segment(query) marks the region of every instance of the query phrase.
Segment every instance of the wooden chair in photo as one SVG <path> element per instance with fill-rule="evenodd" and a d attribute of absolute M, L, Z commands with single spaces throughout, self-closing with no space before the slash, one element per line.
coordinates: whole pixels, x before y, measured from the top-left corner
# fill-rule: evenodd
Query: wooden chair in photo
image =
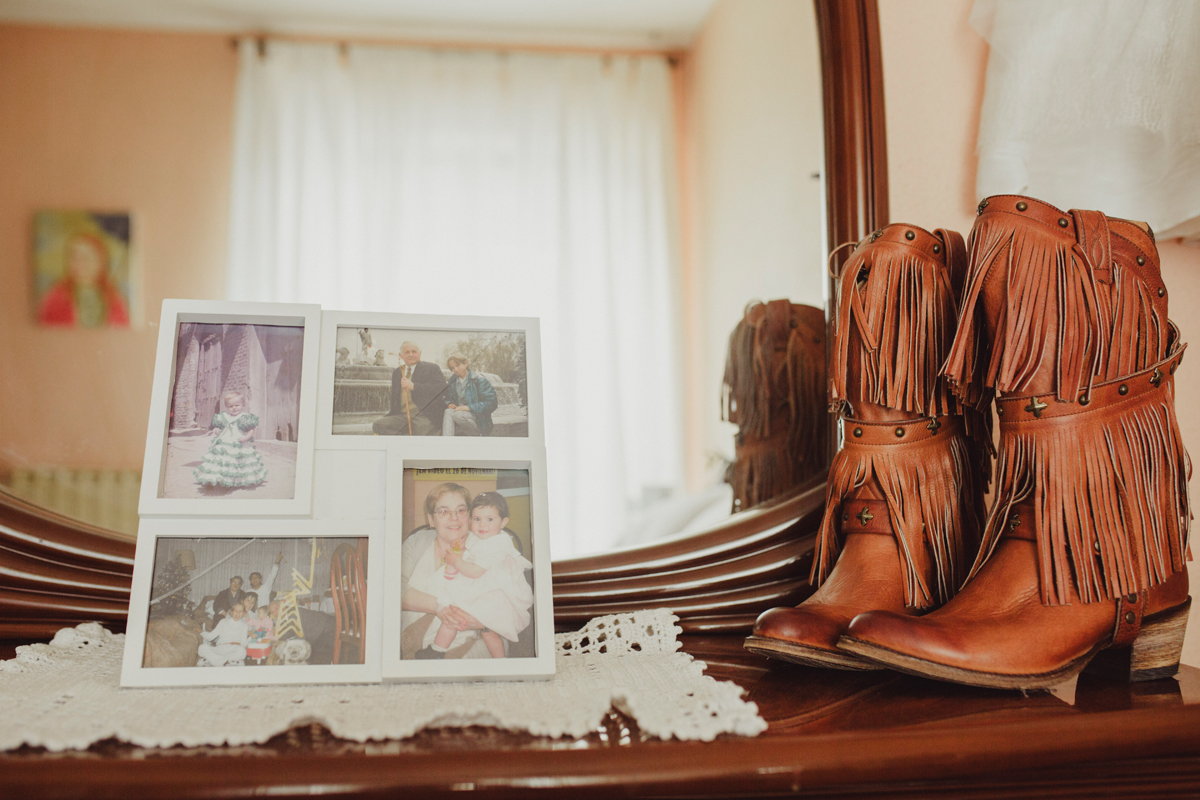
<path fill-rule="evenodd" d="M 363 549 L 364 539 L 356 547 L 343 543 L 335 549 L 331 562 L 331 589 L 333 598 L 336 626 L 332 664 L 342 664 L 342 645 L 351 644 L 357 649 L 354 663 L 365 663 L 366 585 Z"/>

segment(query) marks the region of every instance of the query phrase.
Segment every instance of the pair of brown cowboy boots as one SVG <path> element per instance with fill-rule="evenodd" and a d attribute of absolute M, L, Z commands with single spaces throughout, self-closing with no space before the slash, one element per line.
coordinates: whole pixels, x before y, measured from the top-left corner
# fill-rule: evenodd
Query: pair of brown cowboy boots
<path fill-rule="evenodd" d="M 843 410 L 845 444 L 832 465 L 812 572 L 818 590 L 799 607 L 771 609 L 759 617 L 746 649 L 803 664 L 861 670 L 885 668 L 970 685 L 1020 689 L 1049 688 L 1090 665 L 1133 681 L 1171 676 L 1177 670 L 1190 602 L 1185 562 L 1190 514 L 1186 487 L 1190 469 L 1175 414 L 1173 376 L 1185 348 L 1170 320 L 1153 236 L 1148 227 L 1090 211 L 1062 211 L 1029 197 L 999 196 L 982 201 L 967 251 L 959 234 L 894 223 L 860 242 L 840 275 L 837 324 L 830 373 L 833 401 Z M 983 499 L 992 469 L 991 408 L 994 401 L 1000 431 L 994 496 L 985 515 Z"/>

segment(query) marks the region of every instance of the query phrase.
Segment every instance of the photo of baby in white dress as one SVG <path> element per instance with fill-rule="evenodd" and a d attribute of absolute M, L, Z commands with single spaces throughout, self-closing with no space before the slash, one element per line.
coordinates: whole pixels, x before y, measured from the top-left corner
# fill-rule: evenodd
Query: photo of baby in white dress
<path fill-rule="evenodd" d="M 183 322 L 177 332 L 167 435 L 158 497 L 177 499 L 288 499 L 296 497 L 300 397 L 304 331 L 302 326 Z"/>
<path fill-rule="evenodd" d="M 401 578 L 400 660 L 525 659 L 537 657 L 536 571 L 528 469 L 446 468 L 404 469 L 402 528 L 407 532 L 401 544 Z"/>
<path fill-rule="evenodd" d="M 508 504 L 503 496 L 495 492 L 482 492 L 471 503 L 470 531 L 461 552 L 452 547 L 445 557 L 444 579 L 439 587 L 437 601 L 439 609 L 455 604 L 487 626 L 480 634 L 492 658 L 506 658 L 504 639 L 514 643 L 529 624 L 534 595 L 524 573 L 533 568 L 532 563 L 520 554 L 506 528 L 509 522 Z M 459 631 L 438 621 L 425 636 L 432 639 L 428 646 L 415 654 L 415 658 L 443 658 Z"/>

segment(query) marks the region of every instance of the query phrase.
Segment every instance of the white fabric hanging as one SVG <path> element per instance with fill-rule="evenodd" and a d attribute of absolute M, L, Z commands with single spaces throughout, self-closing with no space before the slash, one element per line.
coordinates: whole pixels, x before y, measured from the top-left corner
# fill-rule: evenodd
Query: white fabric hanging
<path fill-rule="evenodd" d="M 977 188 L 980 198 L 999 193 L 1026 193 L 1065 208 L 1100 209 L 1113 216 L 1148 221 L 1161 238 L 1200 232 L 1200 55 L 1200 2 L 1180 0 L 976 0 L 970 22 L 991 45 L 979 134 Z"/>
<path fill-rule="evenodd" d="M 674 488 L 683 482 L 675 168 L 671 78 L 665 58 L 477 52 L 269 42 L 265 56 L 247 39 L 242 43 L 237 99 L 228 286 L 229 299 L 321 303 L 324 308 L 421 313 L 535 316 L 541 317 L 552 535 L 555 557 L 604 549 L 620 535 L 629 508 L 659 487 Z"/>

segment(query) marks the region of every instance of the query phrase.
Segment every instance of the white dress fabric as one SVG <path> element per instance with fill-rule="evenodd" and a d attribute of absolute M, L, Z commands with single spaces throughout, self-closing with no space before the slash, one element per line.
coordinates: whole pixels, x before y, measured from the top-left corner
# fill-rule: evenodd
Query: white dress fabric
<path fill-rule="evenodd" d="M 1148 222 L 1162 239 L 1200 231 L 1200 70 L 1200 2 L 1180 0 L 977 0 L 970 21 L 989 43 L 990 51 L 978 142 L 977 190 L 980 197 L 1005 193 L 1028 194 L 1063 208 L 1099 209 L 1112 216 Z"/>
<path fill-rule="evenodd" d="M 252 36 L 242 40 L 236 100 L 227 300 L 317 303 L 336 308 L 431 314 L 520 316 L 540 318 L 542 400 L 555 497 L 548 526 L 557 558 L 609 549 L 625 525 L 629 510 L 684 483 L 682 415 L 646 413 L 649 386 L 659 407 L 683 406 L 677 155 L 671 71 L 665 56 L 462 51 L 398 47 L 268 41 L 262 56 Z M 606 513 L 595 514 L 595 497 L 606 497 Z"/>
<path fill-rule="evenodd" d="M 449 583 L 445 578 L 445 568 L 435 557 L 433 544 L 436 537 L 435 531 L 429 529 L 418 531 L 410 535 L 402 544 L 401 593 L 402 598 L 410 588 L 419 590 L 436 598 L 446 591 Z M 474 643 L 462 658 L 492 658 L 478 631 L 458 631 L 448 650 L 453 651 L 470 641 Z M 427 613 L 401 609 L 401 629 L 405 630 L 422 619 Z M 435 617 L 434 624 L 430 624 L 425 632 L 422 644 L 422 648 L 431 646 L 439 626 Z"/>
<path fill-rule="evenodd" d="M 219 621 L 212 631 L 202 632 L 203 641 L 197 648 L 198 661 L 211 666 L 242 665 L 247 655 L 247 647 L 249 631 L 245 618 L 238 621 L 227 615 Z"/>
<path fill-rule="evenodd" d="M 455 605 L 482 622 L 488 629 L 513 642 L 529 624 L 534 595 L 524 572 L 534 566 L 519 553 L 508 534 L 502 531 L 483 540 L 471 532 L 466 540 L 462 559 L 487 570 L 480 578 L 471 578 L 461 572 L 452 579 L 444 579 L 437 597 L 439 608 L 446 605 Z"/>
<path fill-rule="evenodd" d="M 194 480 L 203 486 L 220 486 L 229 488 L 254 487 L 264 482 L 269 474 L 252 438 L 242 442 L 242 437 L 259 426 L 259 418 L 248 411 L 233 415 L 227 412 L 220 412 L 213 416 L 212 427 L 218 429 L 200 463 L 193 471 Z"/>

